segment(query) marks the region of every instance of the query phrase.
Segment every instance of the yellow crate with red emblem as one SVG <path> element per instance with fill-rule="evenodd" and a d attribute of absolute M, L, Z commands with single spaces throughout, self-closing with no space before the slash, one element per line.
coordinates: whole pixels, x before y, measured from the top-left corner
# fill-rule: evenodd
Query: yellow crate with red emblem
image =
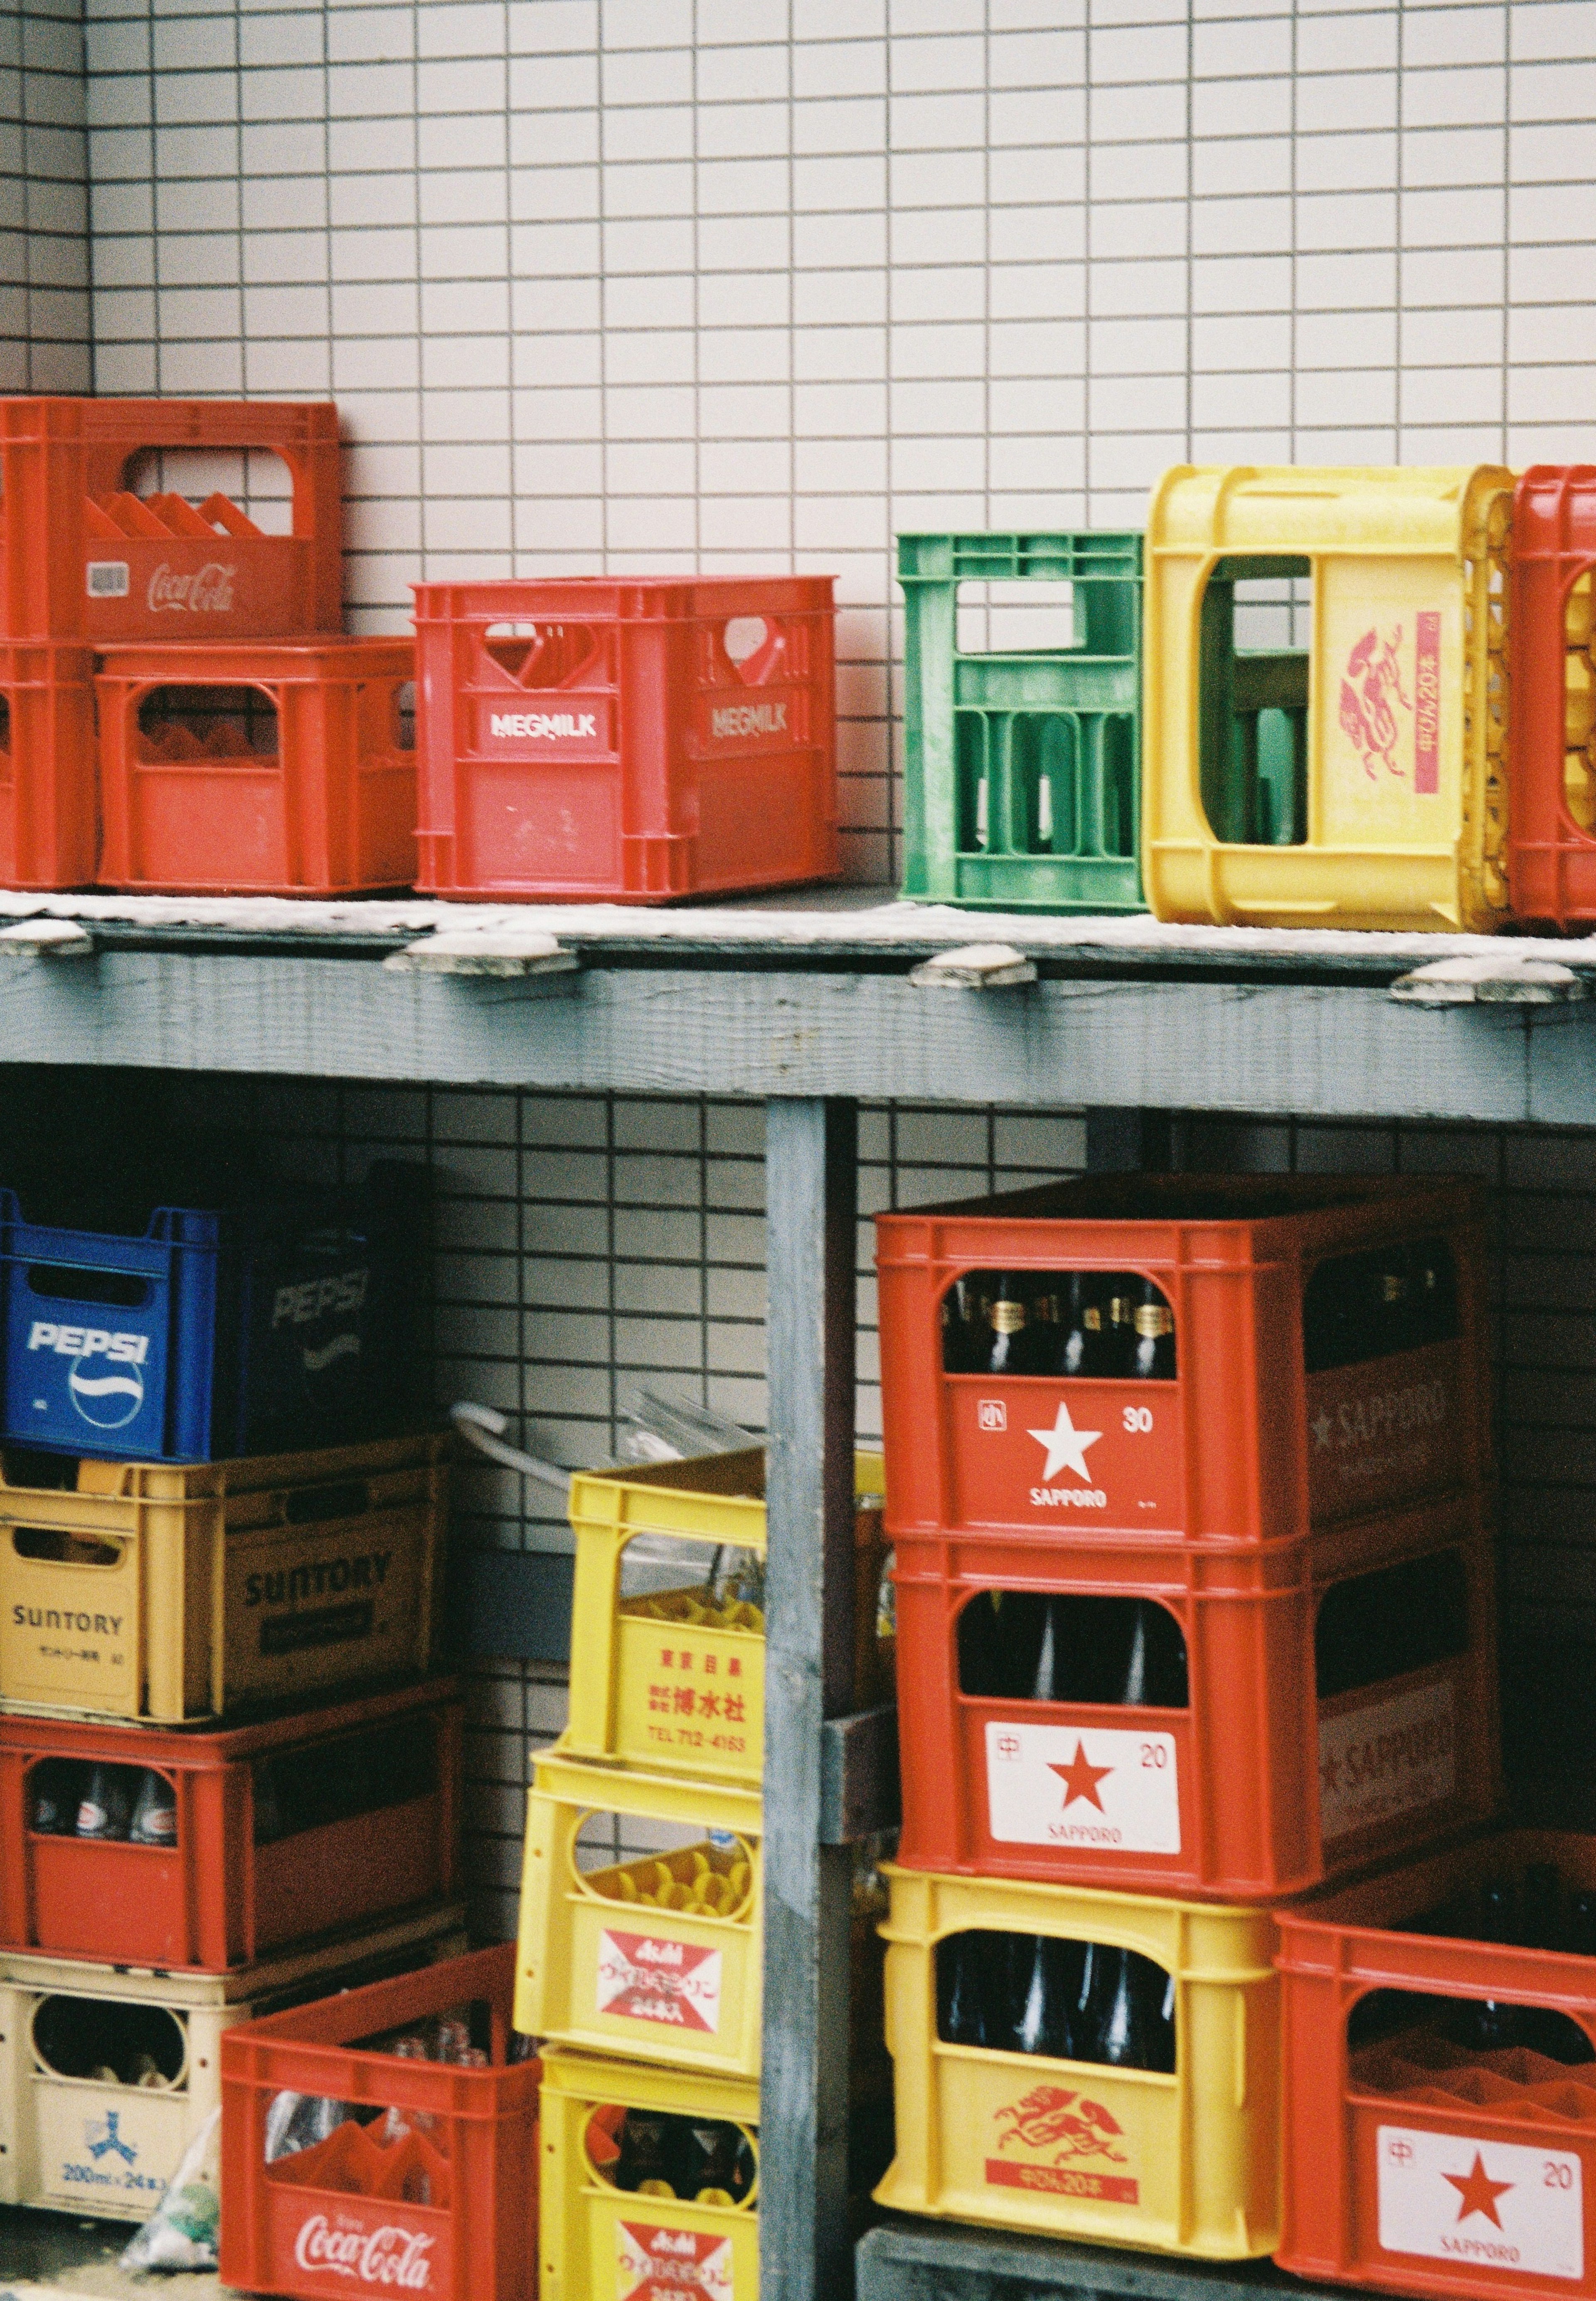
<path fill-rule="evenodd" d="M 1268 925 L 1488 931 L 1508 917 L 1506 579 L 1514 477 L 1501 467 L 1396 469 L 1174 467 L 1153 489 L 1146 542 L 1142 861 L 1147 902 L 1159 919 Z"/>
<path fill-rule="evenodd" d="M 894 2066 L 897 2157 L 874 2196 L 891 2209 L 1065 2237 L 1225 2260 L 1260 2256 L 1274 2251 L 1280 2228 L 1280 2034 L 1275 1922 L 1269 1911 L 907 1870 L 888 1869 L 887 2038 Z M 988 1936 L 972 1953 L 977 1970 L 997 1971 L 1006 1935 L 1126 1950 L 1150 1962 L 1173 2001 L 1173 2068 L 1132 2067 L 949 2041 L 945 1945 L 964 1935 Z"/>
<path fill-rule="evenodd" d="M 681 2301 L 760 2301 L 756 2170 L 759 2090 L 757 2084 L 555 2050 L 543 2055 L 539 2116 L 540 2301 L 648 2301 L 667 2292 Z M 735 2204 L 632 2192 L 618 2187 L 621 2123 L 628 2109 L 730 2124 L 740 2128 L 756 2158 L 754 2186 Z"/>
<path fill-rule="evenodd" d="M 517 2029 L 563 2046 L 751 2079 L 759 2072 L 763 1936 L 762 1801 L 758 1792 L 594 1765 L 572 1757 L 564 1740 L 537 1760 L 530 1795 L 521 1909 L 515 2009 Z"/>

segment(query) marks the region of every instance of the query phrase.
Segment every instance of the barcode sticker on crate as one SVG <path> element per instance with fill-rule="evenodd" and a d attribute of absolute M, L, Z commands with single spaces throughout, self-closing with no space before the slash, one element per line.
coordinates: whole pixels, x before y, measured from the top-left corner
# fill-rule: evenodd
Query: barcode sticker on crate
<path fill-rule="evenodd" d="M 1454 1796 L 1457 1784 L 1457 1744 L 1453 1684 L 1449 1678 L 1400 1694 L 1321 1711 L 1319 1738 L 1321 1830 L 1326 1844 L 1352 1831 Z"/>
<path fill-rule="evenodd" d="M 1181 1851 L 1177 1752 L 1174 1737 L 1167 1733 L 1024 1725 L 1009 1720 L 989 1720 L 986 1726 L 986 1767 L 990 1836 L 999 1842 L 1175 1854 Z"/>
<path fill-rule="evenodd" d="M 672 2301 L 734 2301 L 734 2263 L 731 2239 L 714 2233 L 704 2234 L 679 2228 L 621 2222 L 616 2233 L 619 2301 L 656 2301 L 667 2294 Z"/>
<path fill-rule="evenodd" d="M 662 1935 L 631 1933 L 606 1929 L 600 1935 L 596 2004 L 598 2012 L 711 2035 L 718 2031 L 723 1983 L 723 1953 Z"/>
<path fill-rule="evenodd" d="M 129 597 L 130 585 L 130 565 L 123 561 L 97 562 L 91 561 L 87 564 L 87 596 L 92 598 L 117 598 Z"/>
<path fill-rule="evenodd" d="M 1383 2125 L 1377 2131 L 1379 2241 L 1383 2250 L 1516 2272 L 1575 2280 L 1583 2274 L 1582 2178 L 1580 2158 L 1570 2153 Z"/>

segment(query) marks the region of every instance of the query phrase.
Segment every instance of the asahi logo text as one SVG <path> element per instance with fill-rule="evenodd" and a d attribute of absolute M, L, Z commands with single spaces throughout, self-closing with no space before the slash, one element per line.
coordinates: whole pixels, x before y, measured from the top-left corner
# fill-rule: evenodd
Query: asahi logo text
<path fill-rule="evenodd" d="M 495 739 L 558 741 L 597 741 L 596 715 L 592 713 L 495 713 L 490 714 L 490 732 Z"/>
<path fill-rule="evenodd" d="M 198 614 L 223 614 L 232 611 L 236 567 L 213 562 L 190 573 L 177 573 L 164 561 L 151 575 L 147 591 L 147 607 L 152 611 L 166 610 Z"/>
<path fill-rule="evenodd" d="M 430 2289 L 430 2263 L 427 2256 L 434 2238 L 387 2223 L 372 2232 L 355 2225 L 333 2230 L 325 2214 L 314 2213 L 301 2225 L 293 2253 L 297 2267 L 305 2272 L 326 2271 L 355 2281 L 414 2291 Z"/>
<path fill-rule="evenodd" d="M 774 701 L 753 705 L 741 704 L 715 708 L 711 711 L 711 735 L 718 740 L 753 735 L 766 735 L 788 732 L 786 701 Z"/>

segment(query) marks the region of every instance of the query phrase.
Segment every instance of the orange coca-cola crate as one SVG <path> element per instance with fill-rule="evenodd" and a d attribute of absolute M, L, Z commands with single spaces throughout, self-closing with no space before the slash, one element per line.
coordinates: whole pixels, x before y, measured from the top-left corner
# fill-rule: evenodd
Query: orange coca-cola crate
<path fill-rule="evenodd" d="M 0 399 L 0 632 L 13 638 L 48 638 L 95 644 L 165 634 L 176 624 L 188 634 L 227 639 L 337 631 L 341 620 L 341 495 L 337 411 L 332 404 L 57 397 Z M 292 487 L 291 533 L 270 534 L 217 487 L 196 505 L 171 490 L 146 497 L 132 492 L 133 466 L 147 451 L 199 450 L 225 473 L 234 458 L 268 450 L 286 464 Z"/>
<path fill-rule="evenodd" d="M 223 2031 L 221 2044 L 221 2280 L 230 2287 L 312 2301 L 376 2286 L 425 2293 L 441 2301 L 532 2301 L 537 2289 L 538 2165 L 537 2120 L 539 2063 L 510 2060 L 515 1948 L 506 1944 Z M 267 2161 L 268 2125 L 275 2097 L 287 2092 L 343 2104 L 353 2114 L 312 2146 Z M 442 2016 L 464 2018 L 489 2056 L 486 2067 L 397 2056 L 393 2043 Z M 409 2130 L 400 2136 L 374 2113 L 392 2109 Z"/>
<path fill-rule="evenodd" d="M 1249 1902 L 1291 1894 L 1494 1813 L 1499 1778 L 1492 1541 L 1471 1496 L 1248 1548 L 1156 1548 L 1109 1536 L 1063 1545 L 1043 1535 L 989 1530 L 897 1537 L 895 1570 L 903 1816 L 899 1861 L 916 1869 Z M 1049 1659 L 1054 1699 L 1032 1698 Z M 1126 1704 L 1132 1668 L 1141 1701 Z"/>
<path fill-rule="evenodd" d="M 93 654 L 82 647 L 0 641 L 0 886 L 58 891 L 93 884 L 97 846 L 96 757 Z"/>
<path fill-rule="evenodd" d="M 230 1730 L 184 1732 L 23 1717 L 0 1718 L 0 1950 L 179 1970 L 221 1972 L 242 1967 L 304 1937 L 376 1922 L 394 1911 L 452 1895 L 457 1887 L 463 1711 L 453 1681 L 439 1681 Z M 91 1795 L 96 1769 L 121 1803 L 124 1833 L 147 1776 L 169 1818 L 150 1842 L 73 1835 L 79 1802 Z"/>
<path fill-rule="evenodd" d="M 1483 1484 L 1490 1468 L 1479 1200 L 1470 1184 L 1292 1177 L 1106 1176 L 876 1217 L 888 1536 L 999 1527 L 1022 1528 L 1068 1544 L 1113 1532 L 1150 1545 L 1248 1544 L 1306 1534 L 1309 1527 Z M 1001 1320 L 1015 1365 L 1014 1308 L 990 1298 L 1006 1273 L 1020 1293 L 1046 1279 L 1067 1321 L 1068 1280 L 1154 1298 L 1154 1318 L 1173 1320 L 1174 1378 L 956 1370 L 960 1347 L 976 1331 L 990 1352 Z M 1383 1301 L 1382 1284 L 1403 1285 L 1413 1256 L 1433 1286 L 1425 1302 Z M 985 1302 L 985 1321 L 954 1320 L 956 1309 Z"/>
<path fill-rule="evenodd" d="M 1498 2301 L 1517 2294 L 1596 2291 L 1596 1964 L 1588 1914 L 1596 1898 L 1596 1837 L 1507 1830 L 1471 1840 L 1278 1912 L 1284 2052 L 1283 2266 L 1303 2276 L 1415 2295 L 1470 2295 Z M 1490 1887 L 1505 1889 L 1506 1929 L 1528 1940 L 1481 1939 L 1483 1904 Z M 1529 1922 L 1534 1876 L 1555 1878 L 1538 1904 L 1543 1922 Z"/>
<path fill-rule="evenodd" d="M 1511 745 L 1508 860 L 1509 907 L 1517 918 L 1563 927 L 1596 919 L 1596 668 L 1592 651 L 1596 633 L 1596 466 L 1538 466 L 1527 470 L 1517 481 L 1508 565 L 1509 610 L 1508 621 Z"/>
<path fill-rule="evenodd" d="M 97 682 L 104 833 L 98 883 L 117 889 L 180 892 L 341 893 L 409 885 L 414 878 L 415 755 L 404 707 L 415 671 L 412 640 L 335 637 L 238 645 L 146 642 L 106 648 Z"/>
<path fill-rule="evenodd" d="M 572 579 L 417 586 L 420 888 L 446 895 L 647 902 L 823 879 L 838 870 L 832 577 L 714 579 Z"/>

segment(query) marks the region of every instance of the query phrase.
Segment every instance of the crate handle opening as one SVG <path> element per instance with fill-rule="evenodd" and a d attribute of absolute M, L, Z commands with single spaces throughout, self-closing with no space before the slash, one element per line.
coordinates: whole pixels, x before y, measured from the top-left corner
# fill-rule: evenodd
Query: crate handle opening
<path fill-rule="evenodd" d="M 25 1275 L 29 1291 L 39 1299 L 97 1304 L 119 1309 L 143 1309 L 150 1301 L 151 1281 L 135 1275 L 111 1269 L 62 1264 L 38 1263 L 27 1266 Z"/>
<path fill-rule="evenodd" d="M 372 1506 L 370 1489 L 366 1480 L 355 1478 L 290 1491 L 281 1498 L 281 1519 L 288 1525 L 305 1525 L 330 1519 L 357 1517 L 368 1512 Z"/>
<path fill-rule="evenodd" d="M 32 2052 L 39 2067 L 54 2076 L 165 2094 L 187 2089 L 188 2065 L 187 2026 L 180 2014 L 159 2004 L 77 1995 L 42 1996 L 34 2010 L 31 2026 Z"/>
<path fill-rule="evenodd" d="M 34 1561 L 96 1568 L 113 1568 L 121 1565 L 125 1544 L 114 1539 L 100 1540 L 73 1534 L 66 1529 L 14 1526 L 12 1530 L 13 1549 L 18 1557 Z"/>

